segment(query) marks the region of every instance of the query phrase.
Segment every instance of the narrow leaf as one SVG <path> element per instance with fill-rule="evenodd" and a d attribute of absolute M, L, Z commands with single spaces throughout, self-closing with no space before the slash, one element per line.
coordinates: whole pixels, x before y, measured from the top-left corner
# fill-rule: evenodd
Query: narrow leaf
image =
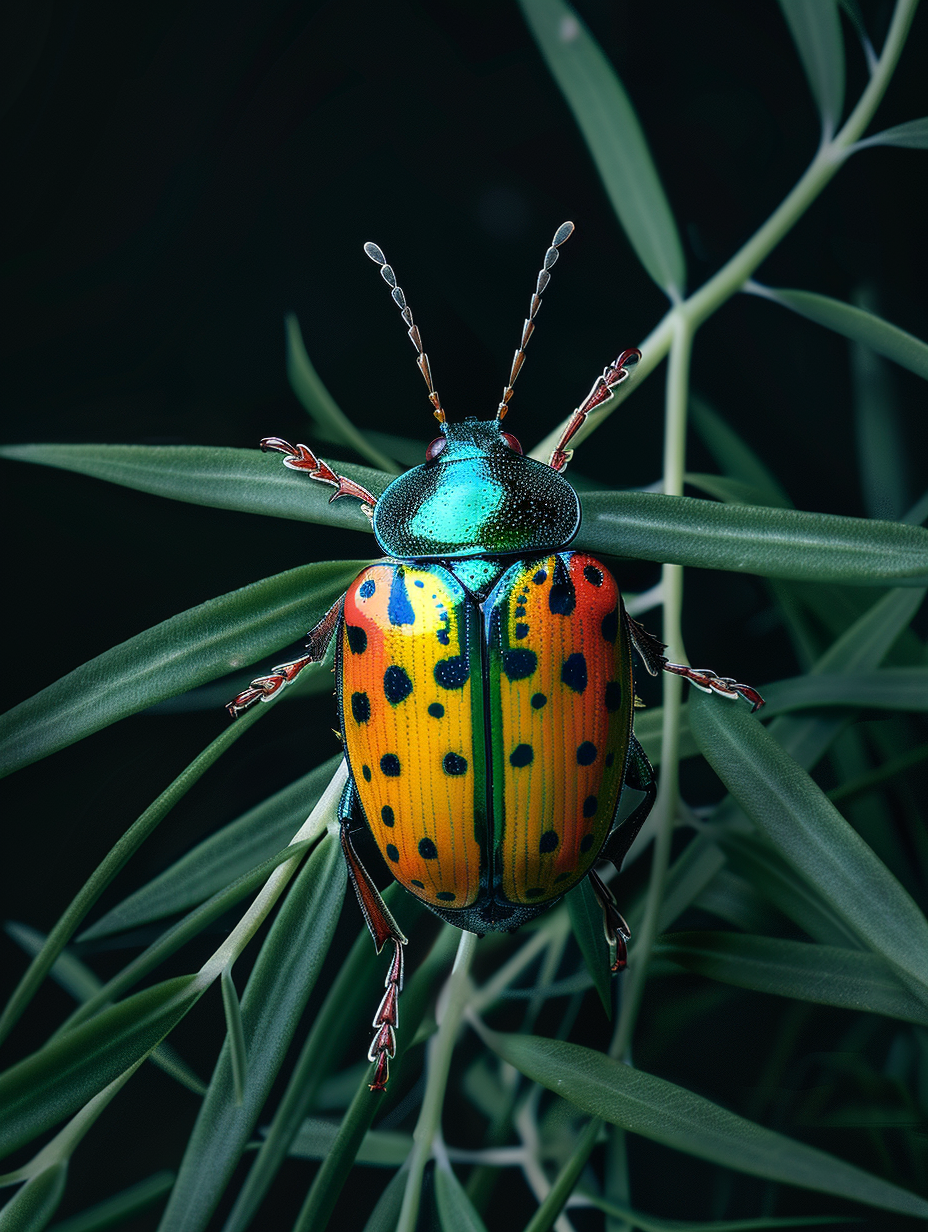
<path fill-rule="evenodd" d="M 696 430 L 718 465 L 725 475 L 753 487 L 763 494 L 763 499 L 755 503 L 786 508 L 792 507 L 792 503 L 773 474 L 754 452 L 713 408 L 709 403 L 695 395 L 690 395 L 689 412 Z"/>
<path fill-rule="evenodd" d="M 911 996 L 882 958 L 872 953 L 768 937 L 721 932 L 682 932 L 663 935 L 656 943 L 655 954 L 674 962 L 686 970 L 747 989 L 865 1012 L 870 1012 L 928 1026 L 928 1006 Z"/>
<path fill-rule="evenodd" d="M 618 217 L 638 257 L 654 281 L 674 300 L 683 294 L 686 276 L 683 252 L 675 223 L 636 113 L 617 74 L 577 14 L 562 0 L 520 0 L 523 15 L 551 72 L 569 104 Z"/>
<path fill-rule="evenodd" d="M 889 365 L 867 345 L 851 343 L 852 391 L 858 466 L 866 511 L 870 517 L 899 520 L 908 508 L 908 458 L 911 448 L 902 424 Z M 858 295 L 858 306 L 870 308 Z"/>
<path fill-rule="evenodd" d="M 603 911 L 587 877 L 565 896 L 573 932 L 581 951 L 584 961 L 608 1018 L 612 1017 L 612 999 L 609 948 L 604 935 Z"/>
<path fill-rule="evenodd" d="M 848 1220 L 843 1216 L 778 1217 L 772 1216 L 745 1219 L 698 1221 L 668 1219 L 649 1215 L 627 1206 L 604 1200 L 595 1195 L 585 1194 L 586 1198 L 595 1206 L 618 1219 L 625 1219 L 634 1228 L 644 1232 L 763 1232 L 770 1230 L 790 1228 L 797 1229 L 822 1226 L 836 1223 L 847 1224 Z"/>
<path fill-rule="evenodd" d="M 30 1180 L 0 1209 L 0 1232 L 39 1232 L 46 1228 L 63 1196 L 67 1178 L 68 1161 L 64 1160 L 46 1169 Z"/>
<path fill-rule="evenodd" d="M 452 1169 L 438 1166 L 434 1172 L 435 1194 L 441 1232 L 487 1232 L 486 1227 L 465 1191 L 456 1178 Z"/>
<path fill-rule="evenodd" d="M 928 710 L 928 667 L 901 667 L 846 673 L 818 673 L 776 682 L 761 688 L 766 703 L 763 713 L 765 718 L 784 712 L 813 707 L 840 706 L 919 711 Z"/>
<path fill-rule="evenodd" d="M 116 1228 L 137 1214 L 141 1213 L 160 1199 L 171 1189 L 175 1175 L 169 1171 L 161 1171 L 138 1183 L 53 1226 L 49 1232 L 103 1232 L 103 1229 Z"/>
<path fill-rule="evenodd" d="M 771 1180 L 833 1194 L 908 1215 L 928 1217 L 928 1201 L 826 1153 L 751 1122 L 682 1087 L 581 1046 L 557 1040 L 484 1031 L 487 1043 L 502 1057 L 535 1082 L 539 1082 L 586 1113 L 702 1159 Z"/>
<path fill-rule="evenodd" d="M 393 460 L 373 445 L 351 422 L 341 410 L 318 375 L 308 356 L 296 314 L 288 313 L 285 318 L 287 353 L 287 373 L 291 388 L 316 425 L 318 435 L 324 439 L 345 444 L 380 470 L 391 473 L 399 473 Z"/>
<path fill-rule="evenodd" d="M 928 117 L 922 117 L 901 124 L 882 131 L 857 143 L 852 149 L 858 150 L 872 145 L 882 145 L 913 149 L 928 149 Z"/>
<path fill-rule="evenodd" d="M 235 1104 L 240 1107 L 243 1103 L 245 1086 L 247 1077 L 247 1055 L 242 1020 L 241 1008 L 230 968 L 223 969 L 220 981 L 226 1024 Z"/>
<path fill-rule="evenodd" d="M 808 82 L 822 119 L 823 132 L 826 140 L 833 135 L 840 121 L 844 102 L 845 74 L 844 50 L 837 3 L 833 0 L 780 0 L 780 5 L 799 53 Z"/>
<path fill-rule="evenodd" d="M 746 288 L 854 341 L 867 345 L 875 351 L 928 380 L 928 344 L 900 328 L 865 310 L 826 296 L 806 291 L 768 288 L 753 284 Z"/>
<path fill-rule="evenodd" d="M 407 1133 L 369 1130 L 365 1135 L 355 1157 L 356 1162 L 375 1166 L 395 1168 L 401 1166 L 406 1160 L 413 1146 L 412 1136 Z M 289 1149 L 289 1156 L 313 1159 L 325 1159 L 331 1151 L 336 1140 L 339 1128 L 338 1122 L 318 1117 L 307 1117 L 302 1123 Z"/>
<path fill-rule="evenodd" d="M 763 726 L 741 706 L 727 708 L 725 714 L 699 695 L 690 699 L 690 723 L 700 748 L 747 815 L 753 820 L 784 857 L 802 873 L 863 945 L 888 960 L 915 995 L 928 1003 L 928 922 L 909 895 L 840 814 L 803 769 L 799 767 Z"/>
<path fill-rule="evenodd" d="M 675 564 L 757 573 L 763 576 L 865 585 L 924 586 L 928 583 L 928 530 L 902 524 L 776 508 L 728 505 L 689 498 L 639 492 L 597 492 L 583 495 L 583 524 L 576 544 L 592 551 Z"/>
<path fill-rule="evenodd" d="M 305 633 L 343 593 L 364 562 L 324 562 L 300 567 L 231 592 L 174 616 L 92 659 L 0 717 L 0 774 L 9 774 L 163 698 L 173 696 L 287 645 Z"/>

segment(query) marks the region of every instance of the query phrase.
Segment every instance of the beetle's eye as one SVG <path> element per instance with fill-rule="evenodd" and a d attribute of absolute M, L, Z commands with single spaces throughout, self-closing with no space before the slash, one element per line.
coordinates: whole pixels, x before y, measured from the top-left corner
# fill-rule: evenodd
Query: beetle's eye
<path fill-rule="evenodd" d="M 439 436 L 431 441 L 426 450 L 426 457 L 427 461 L 432 461 L 440 455 L 444 450 L 448 441 L 445 436 Z"/>
<path fill-rule="evenodd" d="M 521 444 L 514 435 L 504 432 L 501 435 L 503 439 L 512 450 L 521 455 L 523 451 Z"/>

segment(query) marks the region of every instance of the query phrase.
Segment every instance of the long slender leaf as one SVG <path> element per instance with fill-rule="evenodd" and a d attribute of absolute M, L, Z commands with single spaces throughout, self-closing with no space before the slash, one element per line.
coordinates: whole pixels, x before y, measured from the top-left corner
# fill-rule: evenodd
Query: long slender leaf
<path fill-rule="evenodd" d="M 572 931 L 581 951 L 587 969 L 599 996 L 607 1017 L 612 1017 L 612 997 L 609 964 L 609 949 L 604 934 L 603 911 L 588 879 L 584 878 L 566 897 L 567 908 L 570 914 Z"/>
<path fill-rule="evenodd" d="M 102 1232 L 106 1229 L 113 1228 L 148 1208 L 170 1191 L 174 1181 L 174 1174 L 169 1171 L 161 1171 L 138 1183 L 53 1226 L 49 1232 Z"/>
<path fill-rule="evenodd" d="M 285 847 L 314 807 L 341 761 L 341 755 L 335 755 L 205 839 L 164 871 L 118 904 L 79 937 L 82 942 L 125 931 L 164 917 L 187 910 L 222 890 Z"/>
<path fill-rule="evenodd" d="M 861 343 L 851 343 L 850 354 L 853 379 L 852 391 L 858 466 L 866 511 L 870 517 L 900 520 L 908 507 L 908 457 L 911 448 L 902 426 L 890 366 L 868 346 Z M 859 307 L 869 309 L 866 295 L 859 293 L 855 298 Z"/>
<path fill-rule="evenodd" d="M 633 106 L 617 74 L 579 17 L 563 0 L 520 0 L 523 15 L 537 42 L 549 68 L 573 112 L 618 217 L 638 257 L 654 281 L 674 300 L 682 295 L 686 277 L 683 252 L 673 217 Z"/>
<path fill-rule="evenodd" d="M 766 704 L 763 715 L 767 717 L 784 712 L 812 707 L 833 706 L 869 707 L 910 711 L 928 710 L 928 668 L 905 667 L 842 673 L 819 673 L 776 682 L 762 688 Z"/>
<path fill-rule="evenodd" d="M 928 117 L 922 117 L 901 124 L 882 131 L 857 143 L 854 149 L 858 150 L 870 146 L 883 145 L 914 149 L 928 149 Z"/>
<path fill-rule="evenodd" d="M 413 1145 L 412 1135 L 406 1133 L 368 1130 L 355 1157 L 356 1162 L 375 1166 L 396 1168 L 404 1163 Z M 322 1160 L 326 1158 L 332 1149 L 337 1137 L 339 1126 L 337 1122 L 319 1117 L 308 1117 L 302 1123 L 290 1147 L 288 1154 L 294 1157 Z"/>
<path fill-rule="evenodd" d="M 848 1222 L 843 1216 L 778 1217 L 774 1216 L 731 1220 L 685 1221 L 652 1216 L 627 1206 L 604 1200 L 595 1195 L 585 1195 L 593 1205 L 618 1219 L 626 1220 L 630 1226 L 643 1232 L 754 1232 L 790 1228 L 799 1229 Z"/>
<path fill-rule="evenodd" d="M 435 1194 L 441 1232 L 487 1232 L 486 1227 L 467 1194 L 458 1181 L 451 1168 L 436 1167 L 434 1176 Z"/>
<path fill-rule="evenodd" d="M 67 1180 L 68 1162 L 64 1160 L 46 1169 L 26 1183 L 0 1211 L 0 1232 L 39 1232 L 47 1226 L 62 1198 Z"/>
<path fill-rule="evenodd" d="M 768 1129 L 735 1114 L 686 1089 L 577 1044 L 529 1036 L 505 1035 L 484 1030 L 486 1041 L 500 1056 L 534 1081 L 539 1082 L 587 1113 L 702 1159 L 765 1178 L 828 1193 L 908 1215 L 928 1217 L 928 1201 L 826 1153 Z"/>
<path fill-rule="evenodd" d="M 161 1223 L 163 1232 L 204 1228 L 229 1181 L 254 1128 L 325 958 L 344 898 L 346 872 L 337 841 L 327 835 L 301 870 L 276 918 L 258 956 L 242 998 L 242 1019 L 248 1058 L 248 1078 L 241 1105 L 236 1103 L 228 1039 L 223 1047 Z"/>
<path fill-rule="evenodd" d="M 300 567 L 231 592 L 174 616 L 92 659 L 0 717 L 0 774 L 9 774 L 163 698 L 169 697 L 224 674 L 241 664 L 277 650 L 302 636 L 340 596 L 365 562 L 324 562 Z"/>
<path fill-rule="evenodd" d="M 901 524 L 767 507 L 740 506 L 641 492 L 600 492 L 583 495 L 583 520 L 577 546 L 608 554 L 692 566 L 757 573 L 763 576 L 860 585 L 925 586 L 928 582 L 928 530 Z"/>
<path fill-rule="evenodd" d="M 812 321 L 865 345 L 922 377 L 928 379 L 928 344 L 896 326 L 871 313 L 830 297 L 806 291 L 764 287 L 752 283 L 747 289 L 784 306 Z"/>
<path fill-rule="evenodd" d="M 705 705 L 702 694 L 690 700 L 690 724 L 701 750 L 743 809 L 782 854 L 802 874 L 865 946 L 885 958 L 919 999 L 928 1003 L 928 921 L 907 893 L 809 777 L 766 730 L 741 707 L 730 707 L 723 717 L 718 706 Z"/>
<path fill-rule="evenodd" d="M 822 119 L 823 130 L 826 138 L 832 136 L 840 121 L 844 99 L 845 77 L 844 49 L 836 0 L 778 0 L 801 58 L 806 77 Z"/>
<path fill-rule="evenodd" d="M 31 463 L 59 467 L 160 496 L 206 506 L 262 514 L 370 532 L 370 524 L 355 499 L 342 499 L 329 503 L 334 489 L 283 468 L 278 453 L 265 455 L 259 451 L 199 446 L 169 446 L 70 444 L 17 444 L 0 447 L 0 456 Z M 387 486 L 392 476 L 364 467 L 338 462 L 337 470 L 377 495 Z"/>
<path fill-rule="evenodd" d="M 761 936 L 721 932 L 686 932 L 665 935 L 656 942 L 655 954 L 697 974 L 752 990 L 860 1011 L 877 1013 L 922 1025 L 928 1025 L 928 1007 L 910 994 L 883 959 L 872 953 Z"/>

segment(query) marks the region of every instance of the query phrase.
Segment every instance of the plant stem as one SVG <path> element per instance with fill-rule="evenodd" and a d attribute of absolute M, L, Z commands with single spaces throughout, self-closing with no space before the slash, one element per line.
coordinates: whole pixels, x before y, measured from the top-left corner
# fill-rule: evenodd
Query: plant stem
<path fill-rule="evenodd" d="M 409 1159 L 409 1169 L 404 1197 L 396 1232 L 415 1232 L 418 1215 L 423 1171 L 433 1151 L 433 1144 L 441 1129 L 441 1113 L 454 1047 L 471 988 L 469 971 L 478 938 L 472 933 L 462 932 L 453 968 L 440 1001 L 438 1014 L 439 1028 L 428 1047 L 428 1076 L 422 1106 L 413 1136 L 414 1144 Z"/>

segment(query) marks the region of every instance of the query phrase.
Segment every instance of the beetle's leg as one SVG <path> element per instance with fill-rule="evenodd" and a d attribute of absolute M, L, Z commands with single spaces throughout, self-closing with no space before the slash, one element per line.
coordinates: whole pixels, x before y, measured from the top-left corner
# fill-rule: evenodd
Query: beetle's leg
<path fill-rule="evenodd" d="M 292 445 L 281 438 L 269 437 L 261 440 L 260 444 L 263 451 L 274 450 L 284 454 L 284 465 L 288 468 L 308 473 L 309 477 L 335 487 L 336 491 L 330 498 L 329 504 L 340 497 L 349 496 L 357 498 L 362 502 L 361 507 L 368 519 L 372 520 L 376 498 L 365 488 L 344 476 L 337 475 L 323 460 L 316 457 L 306 444 Z"/>
<path fill-rule="evenodd" d="M 624 970 L 627 964 L 627 943 L 631 936 L 629 927 L 619 911 L 616 900 L 611 891 L 593 869 L 589 875 L 593 890 L 603 910 L 604 931 L 610 950 L 615 956 L 610 968 L 614 974 Z"/>
<path fill-rule="evenodd" d="M 393 942 L 393 956 L 385 981 L 386 990 L 372 1024 L 377 1032 L 370 1046 L 368 1057 L 376 1065 L 373 1083 L 369 1084 L 371 1090 L 384 1091 L 389 1077 L 389 1061 L 395 1054 L 395 1031 L 398 1026 L 398 997 L 403 985 L 403 947 L 407 941 L 355 851 L 350 836 L 352 806 L 357 798 L 355 787 L 349 781 L 342 796 L 339 811 L 341 844 L 351 882 L 378 955 L 388 940 Z"/>
<path fill-rule="evenodd" d="M 225 706 L 233 719 L 259 701 L 266 702 L 272 699 L 283 687 L 294 679 L 305 666 L 322 661 L 339 621 L 343 599 L 338 599 L 307 635 L 307 653 L 299 659 L 275 666 L 269 675 L 254 679 L 247 688 Z"/>
<path fill-rule="evenodd" d="M 564 471 L 572 455 L 572 451 L 567 449 L 567 445 L 584 423 L 592 410 L 613 397 L 613 390 L 630 375 L 627 365 L 638 362 L 642 355 L 635 347 L 622 352 L 613 364 L 609 366 L 598 376 L 586 398 L 574 411 L 549 458 L 548 465 L 559 473 Z"/>
<path fill-rule="evenodd" d="M 733 700 L 740 695 L 750 702 L 754 711 L 764 704 L 764 699 L 754 687 L 737 682 L 732 678 L 720 677 L 710 669 L 695 669 L 685 665 L 670 663 L 663 653 L 665 645 L 635 620 L 626 616 L 632 642 L 649 673 L 656 676 L 662 670 L 686 678 L 696 687 L 707 693 L 713 692 Z"/>

